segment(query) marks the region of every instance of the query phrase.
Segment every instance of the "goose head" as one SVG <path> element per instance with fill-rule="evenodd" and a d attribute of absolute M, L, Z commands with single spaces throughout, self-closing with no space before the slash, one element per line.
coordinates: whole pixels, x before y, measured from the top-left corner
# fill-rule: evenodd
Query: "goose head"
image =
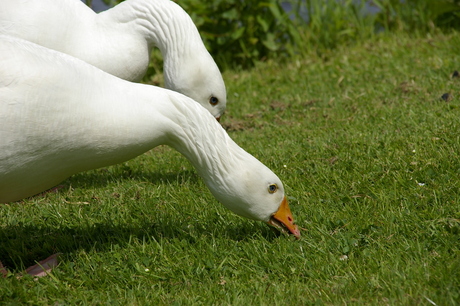
<path fill-rule="evenodd" d="M 283 184 L 279 178 L 268 168 L 255 158 L 245 152 L 244 161 L 240 163 L 240 167 L 232 166 L 228 167 L 225 174 L 225 179 L 221 180 L 215 177 L 211 180 L 204 175 L 205 181 L 211 191 L 218 201 L 220 202 L 227 208 L 238 215 L 251 219 L 264 222 L 274 227 L 283 232 L 293 234 L 296 238 L 300 238 L 300 232 L 295 222 L 288 203 Z"/>
<path fill-rule="evenodd" d="M 172 90 L 183 94 L 191 98 L 199 103 L 212 114 L 218 121 L 225 111 L 227 102 L 225 84 L 219 69 L 210 54 L 205 49 L 199 59 L 195 58 L 183 62 L 183 64 L 174 64 L 175 67 L 181 67 L 180 73 L 174 72 L 174 69 L 168 69 L 169 62 L 165 61 L 164 77 L 165 79 L 165 87 Z M 176 57 L 174 60 L 183 60 Z"/>

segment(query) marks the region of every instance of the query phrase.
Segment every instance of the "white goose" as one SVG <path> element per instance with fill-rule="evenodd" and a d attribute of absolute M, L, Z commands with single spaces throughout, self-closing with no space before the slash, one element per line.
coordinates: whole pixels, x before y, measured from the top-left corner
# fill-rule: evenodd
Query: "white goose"
<path fill-rule="evenodd" d="M 224 206 L 241 216 L 266 222 L 289 231 L 299 238 L 300 233 L 294 222 L 284 193 L 283 184 L 275 174 L 255 158 L 234 143 L 214 118 L 200 105 L 184 95 L 169 90 L 147 85 L 127 82 L 104 72 L 78 59 L 17 38 L 0 35 L 0 202 L 15 201 L 35 194 L 54 186 L 72 174 L 125 161 L 161 144 L 169 145 L 189 159 L 212 193 Z"/>
<path fill-rule="evenodd" d="M 180 6 L 169 0 L 128 0 L 104 12 L 97 14 L 79 0 L 0 0 L 0 33 L 21 38 L 81 59 L 109 73 L 129 81 L 139 81 L 147 71 L 151 50 L 155 46 L 160 49 L 164 60 L 165 87 L 190 97 L 201 104 L 218 119 L 226 109 L 226 89 L 218 67 L 204 46 L 197 29 L 190 17 Z"/>

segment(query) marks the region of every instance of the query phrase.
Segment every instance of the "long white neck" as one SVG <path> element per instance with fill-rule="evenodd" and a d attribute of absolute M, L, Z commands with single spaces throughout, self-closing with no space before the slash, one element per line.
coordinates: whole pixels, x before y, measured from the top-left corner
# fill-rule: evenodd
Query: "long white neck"
<path fill-rule="evenodd" d="M 162 54 L 164 62 L 165 86 L 176 91 L 173 80 L 177 80 L 184 71 L 182 69 L 185 64 L 193 59 L 196 60 L 196 54 L 201 53 L 208 53 L 202 42 L 201 38 L 197 29 L 189 15 L 178 5 L 172 1 L 168 0 L 128 0 L 123 2 L 111 9 L 99 14 L 100 18 L 106 18 L 110 19 L 117 24 L 126 24 L 134 28 L 136 33 L 141 33 L 146 39 L 150 49 L 154 46 L 159 48 Z"/>
<path fill-rule="evenodd" d="M 208 185 L 223 186 L 226 178 L 236 169 L 241 168 L 241 164 L 254 158 L 235 143 L 228 135 L 216 120 L 197 103 L 190 103 L 184 102 L 184 99 L 177 99 L 173 96 L 170 101 L 175 108 L 175 126 L 173 137 L 169 140 L 168 144 L 184 155 L 195 167 Z"/>

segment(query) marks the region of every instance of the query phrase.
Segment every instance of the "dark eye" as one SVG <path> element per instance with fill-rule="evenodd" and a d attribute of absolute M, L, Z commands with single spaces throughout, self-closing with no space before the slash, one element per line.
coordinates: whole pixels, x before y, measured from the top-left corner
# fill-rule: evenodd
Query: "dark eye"
<path fill-rule="evenodd" d="M 268 187 L 268 192 L 272 194 L 276 192 L 278 190 L 278 186 L 275 184 L 270 184 Z"/>
<path fill-rule="evenodd" d="M 216 105 L 217 105 L 219 101 L 218 98 L 214 97 L 215 96 L 212 96 L 209 101 L 211 105 L 215 106 Z"/>

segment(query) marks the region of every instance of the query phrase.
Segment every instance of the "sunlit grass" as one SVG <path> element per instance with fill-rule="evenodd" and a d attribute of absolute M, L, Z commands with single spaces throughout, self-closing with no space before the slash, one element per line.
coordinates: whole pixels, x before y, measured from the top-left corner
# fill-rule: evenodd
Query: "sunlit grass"
<path fill-rule="evenodd" d="M 275 171 L 284 182 L 297 223 L 304 229 L 301 241 L 281 235 L 264 225 L 235 216 L 217 203 L 189 163 L 178 153 L 166 147 L 160 147 L 124 164 L 80 174 L 65 181 L 60 192 L 0 206 L 0 260 L 14 273 L 0 281 L 0 302 L 8 304 L 187 304 L 275 305 L 336 304 L 421 304 L 454 305 L 460 301 L 460 186 L 459 179 L 460 79 L 451 78 L 453 72 L 460 69 L 460 34 L 440 35 L 414 40 L 403 36 L 383 37 L 358 46 L 345 48 L 319 56 L 313 55 L 284 64 L 272 62 L 261 64 L 251 70 L 225 73 L 230 103 L 222 122 L 236 142 Z M 15 277 L 27 266 L 56 252 L 62 253 L 60 266 L 49 276 L 35 281 L 30 277 Z M 454 96 L 448 103 L 440 98 L 445 92 Z"/>

